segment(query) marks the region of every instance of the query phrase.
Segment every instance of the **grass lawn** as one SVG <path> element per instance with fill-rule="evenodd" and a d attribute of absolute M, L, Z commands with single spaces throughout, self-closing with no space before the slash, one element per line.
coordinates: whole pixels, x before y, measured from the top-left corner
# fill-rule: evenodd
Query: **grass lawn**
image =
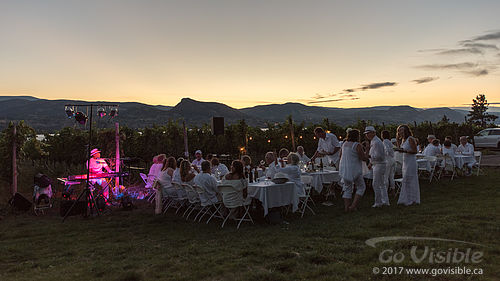
<path fill-rule="evenodd" d="M 144 207 L 131 211 L 116 210 L 101 217 L 88 219 L 72 216 L 63 224 L 60 217 L 53 215 L 43 217 L 8 215 L 0 220 L 0 280 L 386 280 L 500 280 L 500 216 L 499 207 L 500 169 L 488 169 L 485 176 L 456 179 L 452 183 L 447 179 L 431 184 L 421 181 L 421 206 L 399 207 L 391 196 L 391 207 L 372 210 L 373 192 L 367 192 L 358 212 L 344 214 L 341 199 L 337 199 L 334 206 L 328 207 L 318 204 L 316 217 L 309 214 L 302 219 L 296 215 L 286 217 L 287 224 L 274 225 L 262 224 L 251 225 L 245 224 L 237 231 L 233 222 L 221 230 L 219 221 L 212 221 L 209 225 L 187 221 L 172 213 L 162 216 L 152 216 L 153 209 Z M 479 264 L 452 263 L 432 264 L 427 261 L 417 264 L 410 259 L 410 248 L 416 244 L 421 254 L 426 245 L 439 251 L 457 248 L 464 251 L 468 248 L 485 253 Z M 452 268 L 457 267 L 482 268 L 484 275 L 385 275 L 372 273 L 373 267 L 379 267 L 382 271 L 384 266 L 423 268 Z M 383 236 L 408 236 L 452 239 L 481 244 L 476 246 L 453 242 L 417 241 L 382 242 L 373 248 L 365 244 L 366 239 Z M 385 249 L 402 252 L 406 257 L 402 263 L 380 263 L 378 254 Z"/>

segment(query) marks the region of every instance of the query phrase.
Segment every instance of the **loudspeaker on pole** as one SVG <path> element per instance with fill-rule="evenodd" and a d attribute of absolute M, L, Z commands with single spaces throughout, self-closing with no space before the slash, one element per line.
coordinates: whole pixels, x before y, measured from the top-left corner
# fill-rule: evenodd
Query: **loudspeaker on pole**
<path fill-rule="evenodd" d="M 212 129 L 212 134 L 215 135 L 224 135 L 224 117 L 212 117 L 212 123 L 211 121 Z"/>

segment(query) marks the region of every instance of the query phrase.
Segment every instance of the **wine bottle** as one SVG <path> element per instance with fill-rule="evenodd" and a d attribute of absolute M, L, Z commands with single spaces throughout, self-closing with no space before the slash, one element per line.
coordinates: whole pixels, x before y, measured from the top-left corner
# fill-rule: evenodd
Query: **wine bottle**
<path fill-rule="evenodd" d="M 319 168 L 322 173 L 324 166 L 322 159 L 321 157 L 320 159 L 320 163 Z"/>

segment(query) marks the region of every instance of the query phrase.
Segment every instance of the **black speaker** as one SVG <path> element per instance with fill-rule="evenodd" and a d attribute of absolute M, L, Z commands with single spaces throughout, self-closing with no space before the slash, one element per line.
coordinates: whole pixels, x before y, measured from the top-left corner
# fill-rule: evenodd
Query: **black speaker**
<path fill-rule="evenodd" d="M 86 214 L 87 210 L 87 203 L 84 201 L 77 201 L 75 205 L 71 211 L 68 215 L 70 216 L 77 215 L 82 215 Z M 68 211 L 75 202 L 75 200 L 62 200 L 60 206 L 60 214 L 61 216 L 65 216 Z"/>
<path fill-rule="evenodd" d="M 212 117 L 212 134 L 215 135 L 224 135 L 224 117 Z"/>
<path fill-rule="evenodd" d="M 22 195 L 19 193 L 15 193 L 15 195 L 11 197 L 11 198 L 8 202 L 12 207 L 14 209 L 20 211 L 27 211 L 31 209 L 32 203 Z"/>

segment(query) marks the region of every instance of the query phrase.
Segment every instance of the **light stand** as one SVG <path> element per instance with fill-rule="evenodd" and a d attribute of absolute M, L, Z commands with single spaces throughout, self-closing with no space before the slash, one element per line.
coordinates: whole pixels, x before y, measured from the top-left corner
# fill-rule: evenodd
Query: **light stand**
<path fill-rule="evenodd" d="M 90 188 L 90 167 L 91 149 L 92 131 L 93 111 L 93 107 L 96 106 L 104 107 L 105 106 L 112 106 L 112 110 L 115 109 L 114 117 L 116 114 L 118 105 L 112 105 L 94 104 L 90 104 L 84 104 L 64 105 L 69 118 L 70 116 L 67 109 L 71 107 L 83 107 L 90 108 L 89 125 L 89 135 L 87 151 L 87 168 L 86 185 L 83 191 L 81 192 L 76 200 L 68 210 L 63 218 L 63 223 L 67 217 L 68 217 L 72 210 L 79 200 L 83 197 L 87 207 L 87 210 L 91 213 L 88 215 L 92 216 L 94 208 L 98 216 L 102 213 L 100 212 Z"/>

